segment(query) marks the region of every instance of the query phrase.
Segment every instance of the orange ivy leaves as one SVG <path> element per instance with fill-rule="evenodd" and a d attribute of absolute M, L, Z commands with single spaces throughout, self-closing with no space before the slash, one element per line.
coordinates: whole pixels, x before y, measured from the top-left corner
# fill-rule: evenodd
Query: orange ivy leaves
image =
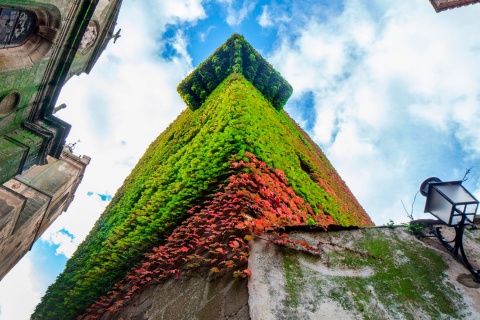
<path fill-rule="evenodd" d="M 233 172 L 228 181 L 228 185 L 224 187 L 202 206 L 196 206 L 189 210 L 191 216 L 175 229 L 162 246 L 153 248 L 153 252 L 149 253 L 141 264 L 113 287 L 111 291 L 96 302 L 78 319 L 98 319 L 106 312 L 115 312 L 123 307 L 127 301 L 142 290 L 147 285 L 155 284 L 174 277 L 197 274 L 203 275 L 230 272 L 235 276 L 246 277 L 251 275 L 251 271 L 244 268 L 248 260 L 248 241 L 252 239 L 251 233 L 259 234 L 289 225 L 304 225 L 312 217 L 319 226 L 327 227 L 331 224 L 336 224 L 329 215 L 315 215 L 310 205 L 297 195 L 288 184 L 282 171 L 269 168 L 250 153 L 246 152 L 247 161 L 232 161 L 231 167 Z M 290 241 L 277 239 L 278 244 Z"/>

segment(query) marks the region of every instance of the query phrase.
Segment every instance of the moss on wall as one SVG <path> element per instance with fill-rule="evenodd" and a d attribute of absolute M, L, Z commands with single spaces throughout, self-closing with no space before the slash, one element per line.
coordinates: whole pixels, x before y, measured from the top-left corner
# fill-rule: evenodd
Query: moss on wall
<path fill-rule="evenodd" d="M 297 303 L 290 303 L 284 311 L 288 315 L 296 312 L 295 308 L 302 310 L 309 309 L 313 314 L 322 308 L 322 304 L 336 304 L 352 316 L 360 316 L 366 319 L 459 319 L 463 317 L 461 311 L 465 306 L 465 302 L 457 291 L 446 283 L 447 277 L 445 273 L 447 266 L 442 257 L 432 249 L 427 247 L 412 236 L 405 236 L 406 231 L 394 230 L 364 229 L 363 230 L 326 235 L 320 240 L 325 251 L 321 256 L 313 256 L 291 250 L 283 250 L 284 269 L 287 299 Z"/>
<path fill-rule="evenodd" d="M 1 74 L 2 81 L 0 81 L 0 100 L 12 92 L 18 92 L 20 96 L 20 100 L 16 111 L 0 121 L 0 133 L 4 133 L 20 126 L 21 122 L 27 119 L 31 109 L 34 96 L 36 94 L 39 85 L 41 81 L 41 77 L 45 71 L 47 61 L 42 61 L 42 62 L 35 64 L 32 68 L 28 69 L 17 70 Z"/>

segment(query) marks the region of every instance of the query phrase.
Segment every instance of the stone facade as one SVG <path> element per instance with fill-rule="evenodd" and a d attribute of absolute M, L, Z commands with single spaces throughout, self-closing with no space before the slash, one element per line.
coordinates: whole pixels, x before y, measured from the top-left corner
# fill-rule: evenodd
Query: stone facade
<path fill-rule="evenodd" d="M 159 320 L 163 319 L 167 320 L 178 319 L 191 320 L 212 319 L 249 320 L 247 279 L 236 279 L 229 275 L 213 279 L 198 277 L 179 279 L 172 279 L 161 285 L 152 286 L 133 298 L 119 313 L 112 314 L 108 313 L 102 316 L 101 320 L 130 319 L 140 320 L 153 319 Z"/>
<path fill-rule="evenodd" d="M 64 148 L 71 125 L 53 115 L 57 98 L 65 82 L 74 75 L 89 72 L 112 37 L 121 2 L 116 0 L 4 0 L 0 4 L 0 19 L 3 23 L 0 30 L 0 186 L 0 230 L 0 279 L 9 271 L 60 213 L 66 209 L 73 198 L 77 186 L 89 161 L 89 157 L 77 157 Z M 28 16 L 32 25 L 22 41 L 12 42 L 17 35 L 17 26 L 25 21 Z"/>
<path fill-rule="evenodd" d="M 436 12 L 439 12 L 444 11 L 450 9 L 458 8 L 464 6 L 472 4 L 480 3 L 480 0 L 430 0 L 430 1 Z"/>
<path fill-rule="evenodd" d="M 24 43 L 12 47 L 0 45 L 0 184 L 4 182 L 32 166 L 46 163 L 47 154 L 58 159 L 71 126 L 53 115 L 56 100 L 63 85 L 71 76 L 90 71 L 112 36 L 121 2 L 121 0 L 110 1 L 106 0 L 78 0 L 74 1 L 54 0 L 31 1 L 5 0 L 0 5 L 0 10 L 15 10 L 28 12 L 36 17 L 36 25 L 35 32 L 29 36 Z M 35 144 L 32 148 L 31 143 Z"/>
<path fill-rule="evenodd" d="M 74 197 L 75 192 L 82 179 L 85 169 L 90 161 L 90 157 L 80 157 L 73 155 L 67 147 L 58 160 L 49 156 L 47 164 L 40 166 L 33 166 L 28 170 L 3 184 L 0 189 L 0 281 L 13 266 L 23 257 L 33 244 L 61 213 L 67 210 Z"/>

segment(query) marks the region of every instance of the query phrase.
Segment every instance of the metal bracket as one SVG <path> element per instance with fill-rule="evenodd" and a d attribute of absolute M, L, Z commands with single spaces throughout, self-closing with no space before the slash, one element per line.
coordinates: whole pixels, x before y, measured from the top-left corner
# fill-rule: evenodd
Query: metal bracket
<path fill-rule="evenodd" d="M 471 225 L 473 230 L 477 228 L 474 225 L 469 223 L 465 224 L 465 215 L 462 220 L 458 225 L 454 226 L 455 230 L 455 238 L 451 241 L 447 241 L 442 235 L 440 229 L 443 227 L 438 227 L 434 228 L 431 226 L 429 232 L 438 238 L 444 247 L 446 248 L 473 274 L 475 282 L 480 283 L 480 270 L 474 269 L 468 260 L 465 253 L 463 246 L 463 235 L 465 227 Z M 455 244 L 453 246 L 451 245 L 452 241 Z"/>

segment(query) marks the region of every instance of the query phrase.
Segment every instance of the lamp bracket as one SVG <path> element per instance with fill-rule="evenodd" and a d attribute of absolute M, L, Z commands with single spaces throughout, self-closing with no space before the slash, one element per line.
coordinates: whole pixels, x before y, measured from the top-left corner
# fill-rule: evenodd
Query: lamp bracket
<path fill-rule="evenodd" d="M 474 269 L 468 260 L 465 253 L 463 246 L 463 236 L 464 230 L 466 226 L 472 226 L 473 229 L 477 229 L 474 225 L 467 223 L 466 224 L 463 218 L 459 224 L 454 226 L 455 232 L 455 237 L 453 240 L 449 241 L 444 238 L 440 230 L 443 227 L 436 227 L 430 226 L 430 233 L 437 237 L 445 248 L 454 255 L 457 260 L 458 260 L 473 274 L 475 282 L 480 283 L 480 270 Z M 453 246 L 450 244 L 454 242 Z"/>

